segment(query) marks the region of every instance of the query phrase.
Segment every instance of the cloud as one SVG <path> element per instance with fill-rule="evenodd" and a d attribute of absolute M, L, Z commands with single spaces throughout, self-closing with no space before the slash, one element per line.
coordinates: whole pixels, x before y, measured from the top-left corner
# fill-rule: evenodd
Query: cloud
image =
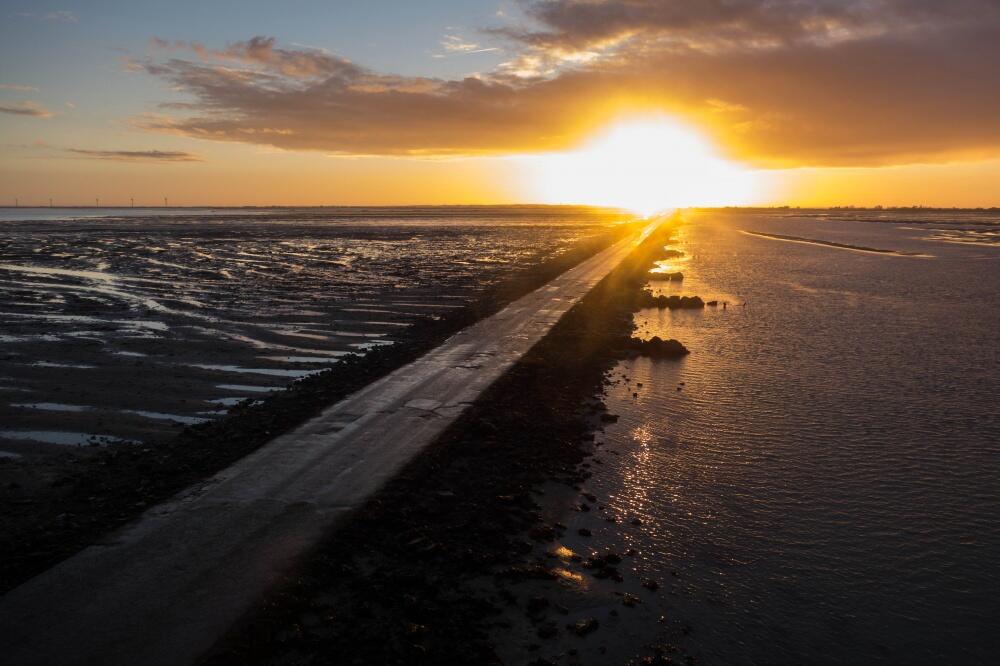
<path fill-rule="evenodd" d="M 71 23 L 78 23 L 79 19 L 74 12 L 67 10 L 59 10 L 55 11 L 52 11 L 42 15 L 42 20 Z"/>
<path fill-rule="evenodd" d="M 0 84 L 0 89 L 5 90 L 10 90 L 22 92 L 38 92 L 38 88 L 33 86 L 14 84 Z"/>
<path fill-rule="evenodd" d="M 298 79 L 319 77 L 330 78 L 354 77 L 364 70 L 345 59 L 311 47 L 301 50 L 288 50 L 275 47 L 276 40 L 272 37 L 257 36 L 245 41 L 235 43 L 222 50 L 211 49 L 198 42 L 169 41 L 154 37 L 151 41 L 152 47 L 165 50 L 191 50 L 203 60 L 238 65 L 270 71 L 277 75 Z M 237 74 L 240 70 L 230 69 L 230 73 Z"/>
<path fill-rule="evenodd" d="M 930 0 L 704 0 L 697 2 L 677 0 L 526 0 L 520 3 L 528 16 L 536 22 L 534 27 L 507 27 L 490 31 L 536 47 L 567 53 L 577 50 L 602 50 L 626 44 L 675 50 L 686 49 L 715 51 L 729 49 L 754 50 L 786 47 L 802 43 L 821 45 L 924 27 L 940 27 L 942 22 L 967 21 L 985 13 L 997 14 L 996 0 L 952 0 L 945 2 Z"/>
<path fill-rule="evenodd" d="M 99 150 L 68 148 L 64 150 L 66 152 L 86 158 L 112 161 L 135 162 L 198 162 L 203 161 L 200 157 L 194 154 L 180 151 L 169 151 L 151 150 L 139 151 L 117 150 Z"/>
<path fill-rule="evenodd" d="M 494 52 L 500 49 L 497 47 L 482 47 L 476 43 L 470 42 L 459 36 L 455 35 L 447 35 L 440 43 L 443 49 L 452 54 Z"/>
<path fill-rule="evenodd" d="M 257 37 L 216 50 L 198 43 L 155 41 L 156 57 L 135 63 L 137 67 L 165 81 L 188 98 L 160 107 L 170 115 L 146 115 L 133 122 L 150 130 L 208 139 L 347 154 L 412 155 L 500 154 L 565 148 L 599 125 L 625 113 L 665 111 L 710 131 L 731 155 L 763 165 L 868 165 L 1000 154 L 1000 87 L 991 84 L 1000 68 L 1000 3 L 988 0 L 710 0 L 695 3 L 666 0 L 551 0 L 522 3 L 530 25 L 512 24 L 489 33 L 511 41 L 517 55 L 488 75 L 455 80 L 382 74 L 325 51 L 279 48 L 273 38 Z M 478 44 L 449 35 L 450 52 L 466 53 Z"/>
<path fill-rule="evenodd" d="M 0 104 L 0 113 L 33 117 L 46 118 L 56 115 L 41 105 L 30 101 L 25 102 L 18 102 L 7 104 Z"/>

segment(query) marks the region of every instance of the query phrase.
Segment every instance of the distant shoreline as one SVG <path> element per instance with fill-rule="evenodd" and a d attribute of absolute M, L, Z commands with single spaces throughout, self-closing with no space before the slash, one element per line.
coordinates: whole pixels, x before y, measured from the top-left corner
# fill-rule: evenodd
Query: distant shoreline
<path fill-rule="evenodd" d="M 512 203 L 456 204 L 412 203 L 408 204 L 310 204 L 230 205 L 197 204 L 183 205 L 112 205 L 98 206 L 86 204 L 52 205 L 0 205 L 0 210 L 106 210 L 262 210 L 266 211 L 287 210 L 330 210 L 351 209 L 360 210 L 383 209 L 498 209 L 542 209 L 606 211 L 625 212 L 620 207 L 577 204 Z M 880 206 L 798 206 L 777 205 L 765 206 L 690 207 L 686 209 L 698 212 L 773 212 L 777 211 L 800 212 L 822 211 L 829 212 L 1000 212 L 1000 206 L 963 207 L 905 206 L 884 207 Z"/>

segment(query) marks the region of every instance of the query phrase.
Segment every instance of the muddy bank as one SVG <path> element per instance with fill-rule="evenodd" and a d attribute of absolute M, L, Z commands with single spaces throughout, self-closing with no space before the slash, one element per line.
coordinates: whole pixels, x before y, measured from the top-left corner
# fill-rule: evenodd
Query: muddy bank
<path fill-rule="evenodd" d="M 745 230 L 742 232 L 748 235 L 782 241 L 802 243 L 855 251 L 890 255 L 924 257 L 929 256 L 919 253 L 907 252 L 889 249 L 877 248 L 847 244 L 830 241 L 806 238 L 796 236 L 782 235 Z"/>
<path fill-rule="evenodd" d="M 568 636 L 585 641 L 601 641 L 601 621 L 593 617 L 572 617 L 572 610 L 549 598 L 565 575 L 556 541 L 566 530 L 550 513 L 551 497 L 577 493 L 588 476 L 585 465 L 601 422 L 614 419 L 595 398 L 606 383 L 605 372 L 629 350 L 634 311 L 651 261 L 660 257 L 670 230 L 662 227 L 578 304 L 511 371 L 499 380 L 433 445 L 313 553 L 300 570 L 290 576 L 205 659 L 209 664 L 290 663 L 499 663 L 497 633 L 526 632 L 538 646 L 528 652 L 540 654 L 543 642 Z M 668 644 L 625 646 L 637 660 L 663 661 L 677 649 Z M 596 573 L 625 577 L 613 567 L 617 553 L 603 555 L 592 563 Z M 623 595 L 612 617 L 622 617 L 639 605 Z"/>
<path fill-rule="evenodd" d="M 6 590 L 81 549 L 103 534 L 138 516 L 148 507 L 227 466 L 268 441 L 308 419 L 327 406 L 425 353 L 459 330 L 499 310 L 512 301 L 543 284 L 632 231 L 625 225 L 581 242 L 568 251 L 486 291 L 481 298 L 438 319 L 425 319 L 415 322 L 398 344 L 371 350 L 364 357 L 345 356 L 329 370 L 300 380 L 284 391 L 270 395 L 258 403 L 235 405 L 224 420 L 187 428 L 176 437 L 153 446 L 118 445 L 74 449 L 30 463 L 0 458 L 0 559 L 3 563 L 0 584 Z"/>

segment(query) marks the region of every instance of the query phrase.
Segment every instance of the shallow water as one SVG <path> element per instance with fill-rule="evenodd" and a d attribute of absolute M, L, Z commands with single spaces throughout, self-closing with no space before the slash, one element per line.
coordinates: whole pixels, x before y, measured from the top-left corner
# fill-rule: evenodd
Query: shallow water
<path fill-rule="evenodd" d="M 51 444 L 80 442 L 75 433 L 97 432 L 132 440 L 153 441 L 176 432 L 179 425 L 200 422 L 221 404 L 249 397 L 322 370 L 348 354 L 359 354 L 404 338 L 413 322 L 446 315 L 476 298 L 485 289 L 567 249 L 575 241 L 598 232 L 623 216 L 582 209 L 506 207 L 236 210 L 0 209 L 0 440 L 21 440 Z M 77 412 L 53 411 L 48 403 L 81 405 Z M 66 437 L 50 435 L 64 429 Z"/>
<path fill-rule="evenodd" d="M 684 283 L 652 283 L 667 292 L 728 301 L 728 306 L 695 311 L 642 311 L 636 317 L 643 334 L 678 338 L 693 352 L 679 363 L 637 359 L 617 366 L 607 405 L 621 420 L 606 429 L 600 460 L 588 485 L 618 516 L 639 518 L 643 524 L 595 534 L 597 544 L 638 548 L 635 571 L 665 584 L 654 602 L 666 617 L 682 619 L 693 627 L 685 648 L 709 664 L 898 663 L 994 663 L 1000 643 L 995 627 L 1000 609 L 1000 363 L 1000 248 L 939 238 L 934 228 L 949 226 L 933 219 L 916 225 L 884 219 L 850 221 L 778 215 L 705 213 L 690 216 L 676 246 L 687 254 L 675 263 L 685 275 Z M 745 235 L 746 230 L 929 255 L 925 257 L 880 254 Z"/>

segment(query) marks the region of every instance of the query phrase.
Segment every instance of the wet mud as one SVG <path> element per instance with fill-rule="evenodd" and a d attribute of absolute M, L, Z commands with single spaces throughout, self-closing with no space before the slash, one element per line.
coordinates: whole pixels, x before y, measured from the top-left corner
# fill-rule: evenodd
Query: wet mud
<path fill-rule="evenodd" d="M 401 341 L 415 322 L 443 317 L 482 297 L 488 288 L 557 256 L 579 241 L 602 232 L 610 222 L 605 215 L 575 210 L 514 208 L 472 211 L 447 209 L 396 209 L 310 213 L 295 211 L 209 217 L 189 216 L 1 222 L 0 233 L 0 456 L 29 458 L 58 453 L 61 446 L 117 439 L 148 444 L 173 436 L 186 425 L 220 418 L 235 402 L 255 398 L 328 367 L 343 357 Z"/>
<path fill-rule="evenodd" d="M 181 428 L 179 433 L 140 444 L 98 440 L 87 446 L 64 446 L 70 442 L 52 443 L 46 455 L 0 458 L 0 589 L 6 590 L 94 542 L 98 537 L 140 515 L 145 509 L 225 467 L 338 400 L 423 354 L 457 331 L 493 313 L 604 248 L 630 231 L 627 224 L 593 231 L 556 255 L 480 287 L 475 298 L 431 317 L 414 318 L 393 344 L 370 348 L 362 355 L 342 355 L 328 369 L 304 376 L 280 391 L 268 392 L 290 378 L 283 374 L 267 374 L 257 378 L 206 376 L 203 383 L 221 388 L 227 399 L 212 403 L 225 412 L 214 420 Z M 109 399 L 118 394 L 124 403 L 135 393 L 125 376 L 103 367 L 103 379 L 97 386 L 67 382 L 66 393 L 79 392 L 41 406 L 71 423 L 73 418 L 94 417 L 89 411 L 72 409 L 89 404 L 82 397 Z M 183 413 L 176 405 L 135 400 L 126 404 L 137 423 L 160 420 L 161 415 Z M 37 438 L 69 431 L 53 429 L 47 421 L 24 422 L 16 426 Z M 188 400 L 217 400 L 182 383 L 177 392 Z M 221 362 L 206 360 L 198 369 L 211 374 Z M 160 368 L 152 371 L 169 381 L 169 370 Z"/>

